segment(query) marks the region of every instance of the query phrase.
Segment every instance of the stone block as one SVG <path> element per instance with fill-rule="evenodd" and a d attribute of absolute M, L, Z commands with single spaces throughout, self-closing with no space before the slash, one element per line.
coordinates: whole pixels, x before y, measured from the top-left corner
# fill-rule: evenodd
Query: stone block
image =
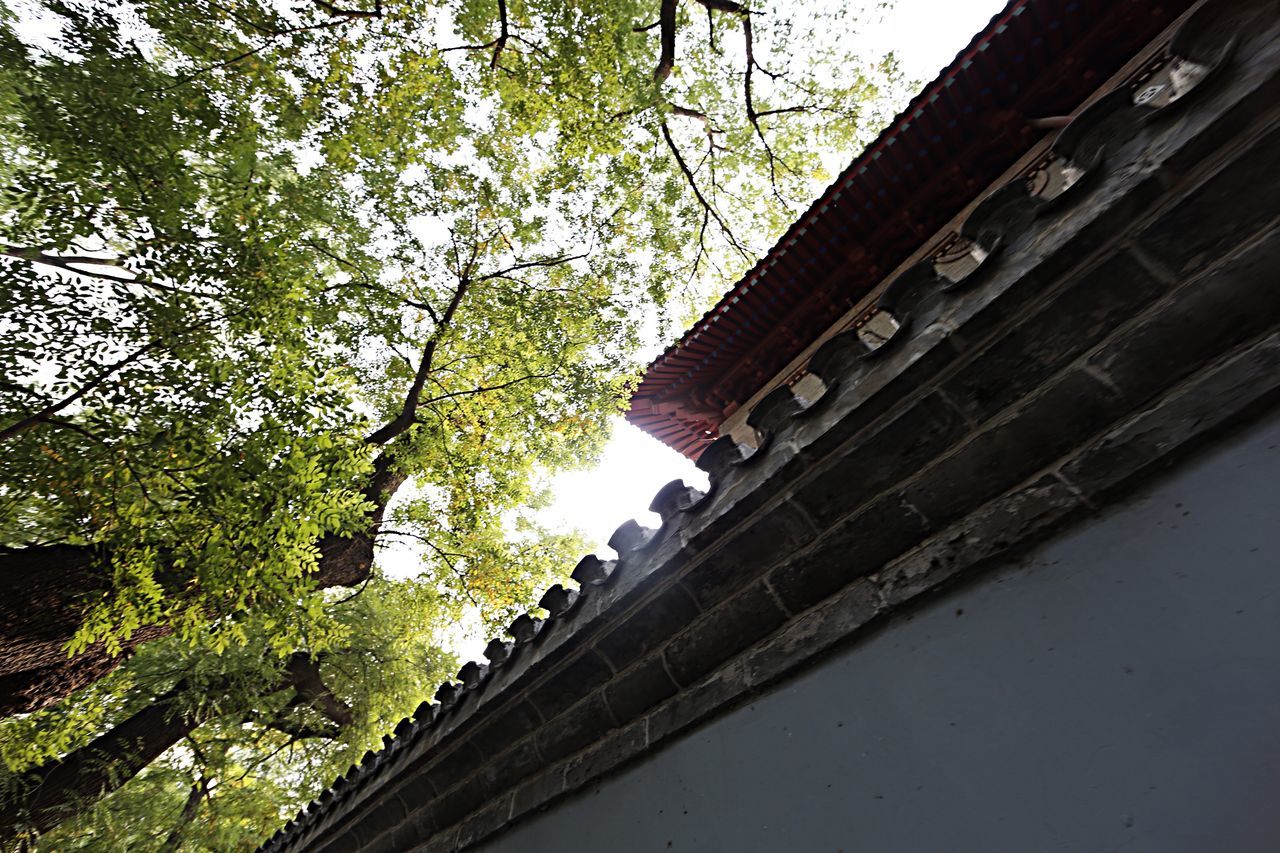
<path fill-rule="evenodd" d="M 1173 127 L 1169 144 L 1174 149 L 1162 165 L 1171 176 L 1193 171 L 1215 157 L 1218 149 L 1247 136 L 1254 125 L 1280 102 L 1280 75 L 1276 75 L 1274 57 L 1269 64 L 1265 56 L 1246 56 L 1254 52 L 1245 49 L 1237 51 L 1237 55 L 1205 94 L 1213 103 L 1205 102 L 1197 111 L 1196 121 L 1185 121 Z M 1277 47 L 1263 30 L 1246 34 L 1263 39 L 1263 46 L 1274 55 Z M 1236 99 L 1217 97 L 1219 87 L 1236 89 Z"/>
<path fill-rule="evenodd" d="M 715 672 L 710 678 L 689 689 L 682 691 L 652 712 L 649 717 L 649 744 L 654 746 L 705 719 L 746 693 L 749 688 L 749 681 L 744 667 L 739 662 Z"/>
<path fill-rule="evenodd" d="M 1062 466 L 1061 474 L 1084 493 L 1092 495 L 1104 494 L 1177 450 L 1235 418 L 1243 411 L 1274 399 L 1280 387 L 1280 332 L 1244 348 L 1225 360 L 1199 372 L 1163 400 L 1159 407 L 1141 413 L 1099 438 Z"/>
<path fill-rule="evenodd" d="M 431 764 L 426 771 L 436 790 L 445 791 L 471 774 L 480 764 L 483 758 L 478 749 L 468 741 L 463 741 L 446 754 Z"/>
<path fill-rule="evenodd" d="M 513 794 L 507 793 L 486 805 L 459 824 L 456 842 L 457 849 L 464 849 L 482 841 L 508 824 L 512 804 Z"/>
<path fill-rule="evenodd" d="M 450 827 L 427 839 L 423 845 L 412 849 L 412 853 L 457 853 L 457 827 Z"/>
<path fill-rule="evenodd" d="M 681 579 L 681 585 L 688 589 L 703 609 L 713 607 L 748 584 L 777 562 L 809 544 L 815 536 L 815 528 L 806 516 L 793 505 L 785 502 L 760 513 L 735 530 L 724 540 L 708 548 L 708 554 L 693 566 Z"/>
<path fill-rule="evenodd" d="M 1011 549 L 1020 548 L 1038 539 L 1068 514 L 1084 506 L 1082 500 L 1055 475 L 1046 475 L 979 508 L 872 577 L 884 608 L 892 609 L 950 579 L 960 572 L 1006 555 Z"/>
<path fill-rule="evenodd" d="M 637 663 L 614 678 L 605 689 L 605 698 L 615 720 L 622 723 L 633 719 L 674 694 L 678 688 L 666 671 L 665 664 L 660 653 Z"/>
<path fill-rule="evenodd" d="M 564 792 L 564 772 L 562 767 L 554 767 L 533 777 L 515 789 L 511 807 L 511 820 L 517 818 L 542 807 Z"/>
<path fill-rule="evenodd" d="M 611 733 L 605 738 L 568 762 L 565 769 L 564 783 L 566 791 L 573 791 L 598 778 L 644 751 L 647 746 L 647 719 L 643 718 Z"/>
<path fill-rule="evenodd" d="M 596 649 L 617 669 L 622 669 L 654 648 L 658 647 L 697 616 L 701 610 L 689 593 L 678 585 L 664 591 L 652 599 L 643 603 L 618 625 L 605 633 L 596 642 Z"/>
<path fill-rule="evenodd" d="M 327 845 L 327 849 L 337 851 L 357 851 L 366 848 L 371 840 L 360 825 L 348 830 L 332 842 Z"/>
<path fill-rule="evenodd" d="M 586 699 L 546 724 L 541 728 L 536 737 L 538 751 L 547 763 L 555 762 L 588 746 L 612 728 L 612 719 L 600 693 Z"/>
<path fill-rule="evenodd" d="M 409 813 L 404 801 L 397 795 L 378 797 L 373 807 L 362 815 L 359 825 L 361 832 L 367 839 L 372 840 L 389 833 L 404 822 Z"/>
<path fill-rule="evenodd" d="M 436 800 L 430 807 L 438 827 L 448 827 L 458 823 L 472 813 L 486 805 L 485 793 L 478 779 L 469 778 Z"/>
<path fill-rule="evenodd" d="M 476 771 L 476 777 L 485 790 L 491 795 L 515 786 L 521 781 L 531 776 L 545 765 L 537 751 L 532 737 L 518 743 Z"/>
<path fill-rule="evenodd" d="M 1258 140 L 1248 149 L 1186 196 L 1171 203 L 1168 209 L 1138 237 L 1139 244 L 1168 267 L 1189 272 L 1201 269 L 1215 261 L 1243 239 L 1254 233 L 1279 213 L 1274 193 L 1257 193 L 1259 182 L 1273 181 L 1280 172 L 1280 130 L 1275 130 Z"/>
<path fill-rule="evenodd" d="M 470 740 L 483 755 L 492 756 L 503 752 L 516 742 L 534 730 L 542 718 L 534 707 L 526 701 L 522 701 L 495 713 L 488 720 L 471 733 Z"/>
<path fill-rule="evenodd" d="M 797 668 L 806 661 L 858 630 L 878 613 L 878 590 L 870 581 L 863 579 L 854 582 L 830 601 L 794 619 L 775 635 L 749 652 L 744 661 L 747 678 L 753 687 L 762 686 Z"/>
<path fill-rule="evenodd" d="M 916 481 L 903 488 L 905 498 L 936 526 L 951 522 L 1048 465 L 1119 418 L 1127 409 L 1130 402 L 1087 372 L 1077 367 L 1060 376 L 1021 404 L 1005 420 L 972 437 L 968 442 L 924 471 Z"/>
<path fill-rule="evenodd" d="M 1089 362 L 1137 403 L 1159 392 L 1231 347 L 1266 331 L 1280 321 L 1280 298 L 1275 287 L 1280 270 L 1280 228 L 1257 237 L 1207 272 L 1152 308 L 1142 322 L 1095 353 Z"/>
<path fill-rule="evenodd" d="M 376 843 L 369 848 L 370 853 L 402 853 L 402 851 L 423 851 L 429 849 L 426 845 L 429 843 L 432 832 L 431 828 L 419 825 L 412 817 L 398 827 L 387 837 L 378 839 Z"/>
<path fill-rule="evenodd" d="M 594 651 L 589 649 L 561 667 L 549 678 L 529 693 L 528 698 L 544 719 L 549 719 L 559 714 L 583 698 L 609 679 L 612 673 L 611 667 Z"/>
<path fill-rule="evenodd" d="M 925 537 L 927 531 L 920 515 L 902 502 L 899 496 L 890 494 L 878 499 L 862 511 L 840 523 L 813 548 L 773 570 L 769 576 L 769 582 L 785 606 L 793 613 L 797 613 L 833 594 L 851 581 L 874 571 Z"/>
<path fill-rule="evenodd" d="M 689 685 L 758 639 L 772 632 L 786 620 L 786 615 L 761 581 L 757 583 L 708 612 L 672 641 L 664 651 L 669 673 L 682 685 Z"/>
<path fill-rule="evenodd" d="M 1012 326 L 1004 337 L 995 342 L 941 386 L 948 396 L 974 423 L 983 423 L 1030 392 L 1073 359 L 1103 339 L 1168 288 L 1129 252 L 1109 257 L 1077 276 L 1054 300 L 1027 319 Z"/>
<path fill-rule="evenodd" d="M 903 478 L 956 442 L 967 432 L 967 427 L 955 408 L 934 392 L 921 399 L 872 433 L 837 451 L 841 457 L 824 467 L 795 489 L 794 499 L 817 524 L 820 529 L 827 527 L 898 480 Z"/>
<path fill-rule="evenodd" d="M 859 433 L 901 404 L 902 400 L 914 394 L 955 361 L 959 354 L 952 333 L 940 326 L 926 326 L 915 330 L 902 347 L 884 356 L 873 371 L 853 382 L 840 383 L 831 388 L 819 404 L 803 417 L 797 436 L 808 440 L 799 455 L 800 459 L 811 464 L 818 464 Z"/>
<path fill-rule="evenodd" d="M 430 773 L 415 773 L 398 789 L 398 793 L 404 800 L 411 810 L 430 802 L 439 794 L 438 789 L 431 783 Z"/>
<path fill-rule="evenodd" d="M 680 533 L 686 556 L 695 555 L 755 513 L 764 505 L 770 503 L 780 491 L 773 483 L 785 481 L 788 474 L 777 471 L 777 462 L 787 463 L 793 459 L 785 444 L 776 447 L 770 443 L 755 449 L 747 460 L 736 469 L 732 478 L 720 481 L 714 480 L 706 502 L 691 514 L 691 520 Z"/>

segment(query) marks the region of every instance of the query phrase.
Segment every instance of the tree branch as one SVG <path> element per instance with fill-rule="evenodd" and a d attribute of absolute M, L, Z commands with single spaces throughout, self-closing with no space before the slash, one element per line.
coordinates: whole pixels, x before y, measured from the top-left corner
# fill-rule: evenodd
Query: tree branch
<path fill-rule="evenodd" d="M 519 262 L 508 267 L 476 277 L 474 281 L 487 281 L 492 279 L 505 277 L 522 270 L 534 268 L 546 268 L 558 266 L 569 262 L 587 257 L 587 253 L 559 256 L 547 258 L 542 258 L 529 261 Z"/>
<path fill-rule="evenodd" d="M 95 376 L 74 392 L 28 416 L 0 430 L 0 441 L 5 441 L 25 431 L 42 422 L 48 422 L 49 418 L 77 402 L 120 370 L 137 361 L 149 353 L 161 348 L 170 343 L 163 337 L 158 337 L 121 359 L 107 365 Z M 212 317 L 183 329 L 176 334 L 180 336 L 198 331 L 242 312 L 238 311 L 230 315 Z M 179 344 L 174 341 L 171 346 L 175 347 Z"/>
<path fill-rule="evenodd" d="M 433 334 L 424 346 L 415 375 L 400 412 L 390 421 L 366 437 L 366 444 L 385 445 L 415 424 L 417 409 L 420 403 L 422 391 L 432 373 L 435 353 L 442 336 L 451 323 L 469 288 L 474 284 L 506 276 L 521 270 L 552 267 L 585 257 L 585 254 L 568 255 L 518 262 L 502 269 L 478 276 L 471 276 L 478 255 L 479 247 L 473 243 L 468 260 L 464 264 L 455 244 L 455 261 L 458 268 L 459 282 L 445 311 L 441 313 Z"/>
<path fill-rule="evenodd" d="M 384 445 L 413 426 L 421 393 L 431 373 L 435 351 L 442 336 L 450 324 L 472 282 L 464 273 L 460 278 L 447 308 L 440 316 L 440 321 L 424 346 L 416 373 L 400 412 L 387 423 L 366 437 L 366 443 L 374 445 Z"/>
<path fill-rule="evenodd" d="M 78 389 L 60 400 L 46 406 L 39 411 L 20 420 L 0 430 L 0 441 L 5 441 L 29 429 L 42 422 L 46 422 L 54 415 L 75 403 L 104 382 L 121 369 L 137 361 L 150 352 L 158 348 L 163 343 L 163 339 L 155 339 L 126 357 L 108 365 L 104 369 Z"/>
<path fill-rule="evenodd" d="M 175 82 L 151 91 L 164 92 L 180 87 L 205 74 L 227 68 L 255 55 L 272 46 L 275 39 L 294 34 L 316 30 L 329 29 L 346 25 L 356 18 L 381 17 L 381 9 L 379 0 L 378 11 L 374 13 L 340 10 L 333 20 L 308 25 L 304 25 L 273 31 L 262 44 L 221 61 L 204 66 L 178 78 Z M 312 0 L 318 4 L 321 0 Z"/>
<path fill-rule="evenodd" d="M 470 555 L 446 551 L 437 545 L 427 537 L 415 533 L 400 531 L 381 531 L 387 535 L 395 535 L 414 539 L 424 544 L 429 548 L 439 557 L 462 584 L 462 590 L 464 594 L 474 606 L 481 607 L 481 603 L 475 597 L 471 591 L 466 573 L 459 569 L 454 561 L 455 558 L 470 559 Z"/>
<path fill-rule="evenodd" d="M 164 841 L 160 849 L 161 853 L 175 853 L 180 849 L 184 828 L 196 819 L 201 802 L 208 796 L 208 782 L 201 774 L 192 785 L 186 801 L 179 815 L 177 824 Z"/>
<path fill-rule="evenodd" d="M 664 120 L 660 125 L 662 136 L 698 202 L 702 207 L 705 213 L 715 220 L 721 230 L 734 248 L 745 258 L 750 259 L 750 254 L 737 239 L 717 209 L 707 200 L 697 183 L 695 176 L 688 166 L 684 158 L 670 133 L 668 126 Z"/>
<path fill-rule="evenodd" d="M 782 195 L 777 183 L 777 170 L 778 165 L 790 172 L 795 172 L 787 163 L 776 155 L 765 136 L 759 121 L 762 116 L 777 115 L 805 111 L 805 107 L 790 107 L 759 112 L 755 109 L 753 89 L 753 72 L 757 69 L 776 79 L 779 75 L 771 73 L 757 62 L 754 55 L 754 41 L 751 15 L 744 7 L 730 0 L 697 0 L 709 10 L 722 11 L 740 16 L 743 34 L 746 66 L 744 76 L 744 101 L 748 119 L 766 154 L 770 172 L 770 185 L 775 198 L 785 206 L 790 207 Z"/>
<path fill-rule="evenodd" d="M 199 725 L 202 720 L 198 715 L 180 713 L 176 707 L 179 696 L 190 686 L 181 681 L 177 686 L 83 747 L 23 775 L 22 796 L 7 801 L 0 809 L 0 837 L 12 836 L 24 830 L 38 834 L 47 831 L 82 807 L 117 789 Z"/>
<path fill-rule="evenodd" d="M 350 726 L 355 721 L 350 708 L 337 697 L 323 680 L 319 668 L 319 662 L 311 653 L 299 652 L 291 656 L 286 665 L 289 683 L 294 687 L 299 704 L 304 704 L 317 710 L 339 728 Z"/>
<path fill-rule="evenodd" d="M 476 395 L 498 390 L 502 390 L 532 379 L 545 379 L 556 375 L 555 371 L 550 373 L 530 374 L 497 384 L 486 386 L 480 386 L 470 389 L 446 393 L 423 400 L 423 405 L 429 405 L 447 400 Z"/>
<path fill-rule="evenodd" d="M 510 33 L 507 5 L 505 0 L 498 0 L 499 22 L 499 35 L 490 41 L 478 44 L 453 46 L 439 49 L 440 52 L 493 50 L 489 68 L 505 71 L 509 74 L 513 72 L 499 64 L 500 55 L 510 39 L 517 39 L 537 49 L 542 49 Z"/>
<path fill-rule="evenodd" d="M 102 278 L 121 283 L 135 283 L 136 277 L 123 268 L 119 260 L 112 258 L 101 258 L 83 255 L 54 255 L 38 248 L 13 246 L 0 243 L 0 255 L 29 263 L 42 264 L 78 274 Z M 126 274 L 118 274 L 113 272 L 81 269 L 76 264 L 108 267 L 120 269 Z"/>
<path fill-rule="evenodd" d="M 294 740 L 320 739 L 333 740 L 341 734 L 341 727 L 330 722 L 320 723 L 309 723 L 295 720 L 282 716 L 264 724 L 266 727 L 287 735 Z"/>
<path fill-rule="evenodd" d="M 353 18 L 381 18 L 383 13 L 381 0 L 375 0 L 375 7 L 374 11 L 341 8 L 326 0 L 311 0 L 315 5 L 321 8 L 324 12 L 332 17 Z"/>
<path fill-rule="evenodd" d="M 134 285 L 167 293 L 218 300 L 213 294 L 201 293 L 163 284 L 137 275 L 127 268 L 119 258 L 104 258 L 87 255 L 55 255 L 41 249 L 32 247 L 22 247 L 0 244 L 0 255 L 27 263 L 45 265 L 76 275 L 99 279 L 115 284 Z M 85 268 L 90 267 L 108 267 L 121 272 L 113 272 L 109 270 Z"/>
<path fill-rule="evenodd" d="M 675 65 L 676 43 L 677 9 L 678 0 L 661 0 L 658 25 L 660 29 L 660 56 L 658 64 L 653 73 L 653 80 L 660 85 L 669 77 Z"/>
<path fill-rule="evenodd" d="M 721 12 L 743 16 L 749 16 L 750 12 L 745 6 L 733 0 L 697 0 L 698 3 L 711 11 Z"/>
<path fill-rule="evenodd" d="M 498 4 L 500 20 L 500 34 L 494 42 L 492 59 L 490 65 L 491 68 L 497 68 L 500 55 L 508 40 L 509 36 L 509 29 L 506 0 L 497 0 Z"/>
<path fill-rule="evenodd" d="M 186 679 L 86 745 L 20 776 L 20 795 L 0 803 L 0 839 L 23 832 L 44 833 L 85 806 L 120 788 L 166 751 L 215 715 L 216 702 L 202 705 L 199 710 L 183 710 L 180 699 L 194 686 Z M 284 678 L 267 693 L 292 688 L 296 694 L 291 704 L 309 706 L 328 718 L 336 729 L 351 725 L 354 719 L 351 711 L 322 680 L 317 659 L 309 653 L 297 652 L 286 661 Z M 268 726 L 283 730 L 329 732 L 331 727 L 295 725 L 286 720 L 273 720 Z M 184 813 L 199 806 L 199 798 L 189 796 Z M 205 692 L 225 691 L 231 684 L 227 680 Z"/>
<path fill-rule="evenodd" d="M 762 118 L 771 116 L 795 113 L 818 111 L 822 110 L 821 106 L 813 104 L 804 104 L 784 108 L 772 109 L 754 112 L 757 118 Z"/>

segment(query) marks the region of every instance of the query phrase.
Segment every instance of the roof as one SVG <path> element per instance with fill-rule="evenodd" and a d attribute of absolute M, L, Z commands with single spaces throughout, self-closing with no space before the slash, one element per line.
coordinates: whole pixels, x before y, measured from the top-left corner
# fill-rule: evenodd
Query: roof
<path fill-rule="evenodd" d="M 650 365 L 632 398 L 627 420 L 693 459 L 716 437 L 719 426 L 803 350 L 1015 162 L 1044 134 L 1029 119 L 1070 114 L 1101 84 L 1192 3 L 1180 0 L 1161 4 L 1107 0 L 1012 0 L 841 174 L 759 262 L 710 311 Z"/>

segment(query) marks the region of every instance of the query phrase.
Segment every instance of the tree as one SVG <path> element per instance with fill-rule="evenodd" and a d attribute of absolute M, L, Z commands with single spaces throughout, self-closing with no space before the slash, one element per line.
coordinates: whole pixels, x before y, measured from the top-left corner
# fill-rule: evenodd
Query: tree
<path fill-rule="evenodd" d="M 0 731 L 0 751 L 10 772 L 0 776 L 0 825 L 8 836 L 18 831 L 52 833 L 40 839 L 51 849 L 175 849 L 180 841 L 219 851 L 255 846 L 288 806 L 322 786 L 354 762 L 457 665 L 429 641 L 453 619 L 452 608 L 429 583 L 375 579 L 362 594 L 337 610 L 349 630 L 348 641 L 320 655 L 295 654 L 283 659 L 261 653 L 266 642 L 259 625 L 248 625 L 250 641 L 217 654 L 171 637 L 144 645 L 130 662 L 60 705 L 8 722 Z"/>
<path fill-rule="evenodd" d="M 529 519 L 543 472 L 590 460 L 623 396 L 643 324 L 674 291 L 740 272 L 825 177 L 817 157 L 824 144 L 850 149 L 876 120 L 877 87 L 898 85 L 892 62 L 862 63 L 835 39 L 843 8 L 805 23 L 727 2 L 436 2 L 310 3 L 289 11 L 271 3 L 46 1 L 56 35 L 33 50 L 8 23 L 0 29 L 0 186 L 0 445 L 0 710 L 36 714 L 7 729 L 15 744 L 31 740 L 29 720 L 62 715 L 73 735 L 10 763 L 17 791 L 37 777 L 55 791 L 45 817 L 16 816 L 38 829 L 156 762 L 212 729 L 269 731 L 260 708 L 306 695 L 299 666 L 373 653 L 356 643 L 340 587 L 379 588 L 374 549 L 389 540 L 419 543 L 425 583 L 446 610 L 473 603 L 492 624 L 527 602 L 556 566 L 568 567 L 567 540 L 543 537 Z M 210 778 L 201 773 L 181 784 L 181 813 L 210 807 Z M 111 747 L 134 725 L 166 736 L 132 755 Z M 217 675 L 187 678 L 173 662 L 186 649 Z M 142 684 L 135 676 L 152 665 L 169 676 Z M 252 679 L 240 678 L 245 654 L 256 663 Z M 139 775 L 138 785 L 161 785 L 159 772 Z"/>

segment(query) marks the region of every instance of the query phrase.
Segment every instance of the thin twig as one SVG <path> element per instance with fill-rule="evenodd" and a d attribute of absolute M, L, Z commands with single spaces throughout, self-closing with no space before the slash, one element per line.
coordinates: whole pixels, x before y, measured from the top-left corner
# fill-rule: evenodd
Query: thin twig
<path fill-rule="evenodd" d="M 665 121 L 659 124 L 664 141 L 675 159 L 679 168 L 703 210 L 715 220 L 719 227 L 735 250 L 745 258 L 749 260 L 751 256 L 744 246 L 740 243 L 719 212 L 704 196 L 693 173 L 690 169 L 669 131 L 668 126 Z"/>

